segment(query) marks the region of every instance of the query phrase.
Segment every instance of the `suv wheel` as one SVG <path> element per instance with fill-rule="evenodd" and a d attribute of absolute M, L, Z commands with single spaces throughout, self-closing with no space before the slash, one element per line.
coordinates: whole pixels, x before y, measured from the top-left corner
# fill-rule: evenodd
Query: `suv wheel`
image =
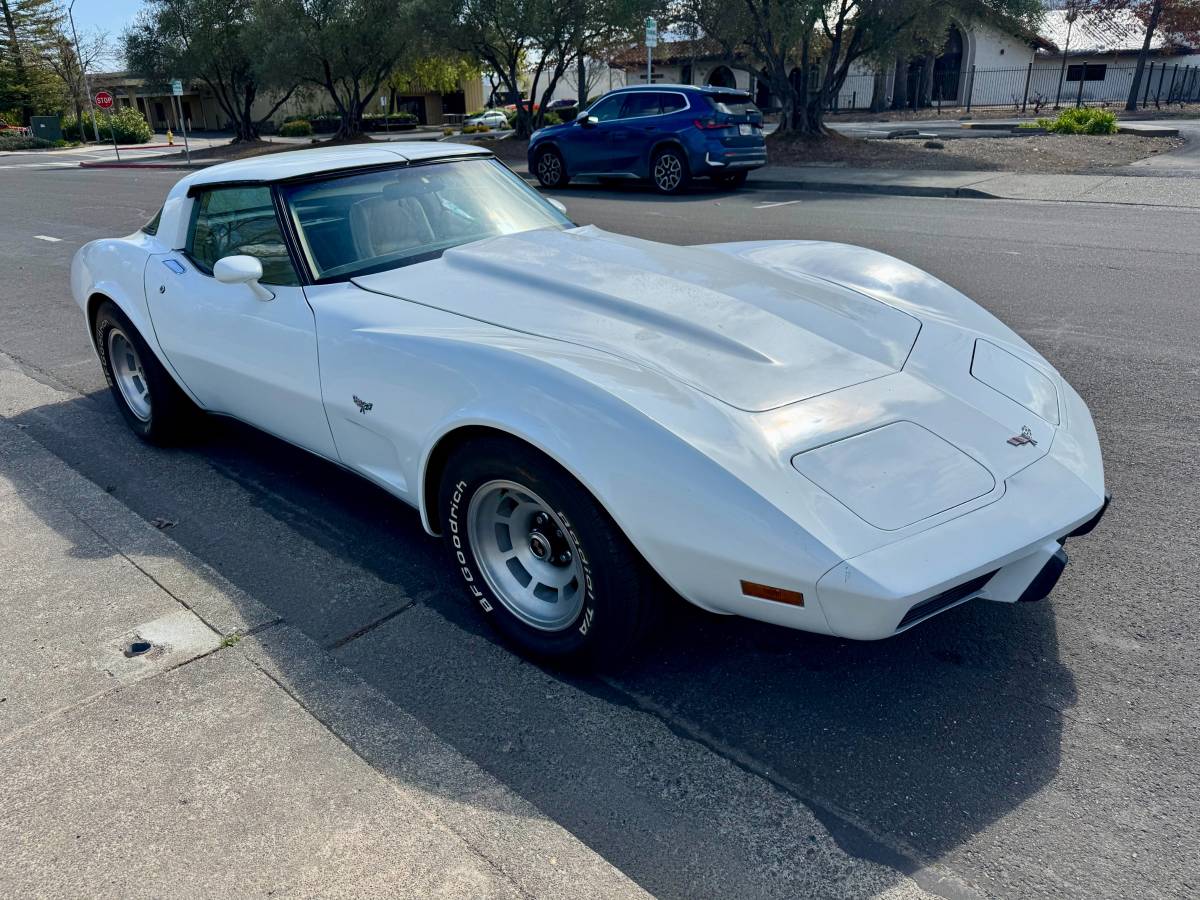
<path fill-rule="evenodd" d="M 651 166 L 651 179 L 654 189 L 659 193 L 670 195 L 682 190 L 690 180 L 690 174 L 686 157 L 678 148 L 669 147 L 658 151 L 653 158 Z"/>
<path fill-rule="evenodd" d="M 540 150 L 535 157 L 534 173 L 541 185 L 548 188 L 555 188 L 564 187 L 569 181 L 564 161 L 560 153 L 552 147 L 547 147 Z"/>

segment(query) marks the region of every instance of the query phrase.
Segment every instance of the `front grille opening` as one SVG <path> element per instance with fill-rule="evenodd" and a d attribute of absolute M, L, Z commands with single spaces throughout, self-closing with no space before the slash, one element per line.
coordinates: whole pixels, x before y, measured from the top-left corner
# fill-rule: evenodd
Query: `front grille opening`
<path fill-rule="evenodd" d="M 931 616 L 950 607 L 981 590 L 984 586 L 999 570 L 993 570 L 917 603 L 906 612 L 897 627 L 897 632 L 918 621 Z"/>

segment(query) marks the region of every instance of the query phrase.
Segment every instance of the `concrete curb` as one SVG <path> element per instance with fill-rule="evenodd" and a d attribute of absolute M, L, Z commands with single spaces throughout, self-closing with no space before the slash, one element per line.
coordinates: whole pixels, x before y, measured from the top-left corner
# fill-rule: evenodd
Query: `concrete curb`
<path fill-rule="evenodd" d="M 189 170 L 204 168 L 217 164 L 213 161 L 201 161 L 189 164 L 185 163 L 121 162 L 85 162 L 79 162 L 79 167 L 84 168 L 140 169 Z"/>

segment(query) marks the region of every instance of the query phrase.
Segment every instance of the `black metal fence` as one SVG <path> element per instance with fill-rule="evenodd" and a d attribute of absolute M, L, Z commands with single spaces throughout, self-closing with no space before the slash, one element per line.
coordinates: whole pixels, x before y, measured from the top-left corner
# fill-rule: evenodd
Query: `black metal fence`
<path fill-rule="evenodd" d="M 927 82 L 918 68 L 910 73 L 897 98 L 895 80 L 890 74 L 883 84 L 884 95 L 882 109 L 961 109 L 1009 107 L 1016 113 L 1034 113 L 1070 106 L 1125 106 L 1137 71 L 1134 65 L 1115 66 L 1111 63 L 1068 59 L 1064 66 L 1060 60 L 1007 69 L 965 69 L 960 72 L 936 72 Z M 1200 65 L 1153 61 L 1145 66 L 1136 99 L 1140 108 L 1160 108 L 1172 104 L 1200 102 Z M 877 79 L 870 73 L 850 76 L 829 106 L 832 111 L 870 110 Z"/>

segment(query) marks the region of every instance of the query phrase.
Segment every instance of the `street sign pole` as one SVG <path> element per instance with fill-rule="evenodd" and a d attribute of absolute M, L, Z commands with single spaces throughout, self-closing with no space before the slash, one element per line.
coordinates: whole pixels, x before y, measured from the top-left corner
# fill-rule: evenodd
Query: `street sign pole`
<path fill-rule="evenodd" d="M 108 112 L 108 116 L 110 128 L 110 133 L 113 142 L 115 155 L 118 162 L 120 161 L 119 148 L 117 140 L 115 136 L 115 129 L 113 123 L 113 114 L 111 106 Z"/>
<path fill-rule="evenodd" d="M 657 44 L 657 25 L 656 20 L 652 17 L 647 17 L 645 21 L 645 39 L 647 50 L 646 84 L 652 84 L 652 50 Z"/>
<path fill-rule="evenodd" d="M 176 79 L 172 81 L 172 89 L 173 101 L 176 103 L 178 111 L 178 120 L 180 124 L 184 139 L 185 147 L 185 155 L 187 163 L 190 167 L 190 147 L 187 132 L 187 128 L 183 113 L 182 100 L 183 88 L 181 80 Z"/>
<path fill-rule="evenodd" d="M 95 108 L 107 110 L 109 114 L 110 133 L 113 141 L 117 161 L 120 161 L 119 149 L 115 135 L 115 130 L 112 119 L 112 110 L 114 103 L 114 99 L 111 93 L 105 90 L 101 90 L 96 93 L 93 99 L 92 110 L 93 122 L 97 137 L 98 143 L 98 125 L 96 125 L 95 112 Z"/>

